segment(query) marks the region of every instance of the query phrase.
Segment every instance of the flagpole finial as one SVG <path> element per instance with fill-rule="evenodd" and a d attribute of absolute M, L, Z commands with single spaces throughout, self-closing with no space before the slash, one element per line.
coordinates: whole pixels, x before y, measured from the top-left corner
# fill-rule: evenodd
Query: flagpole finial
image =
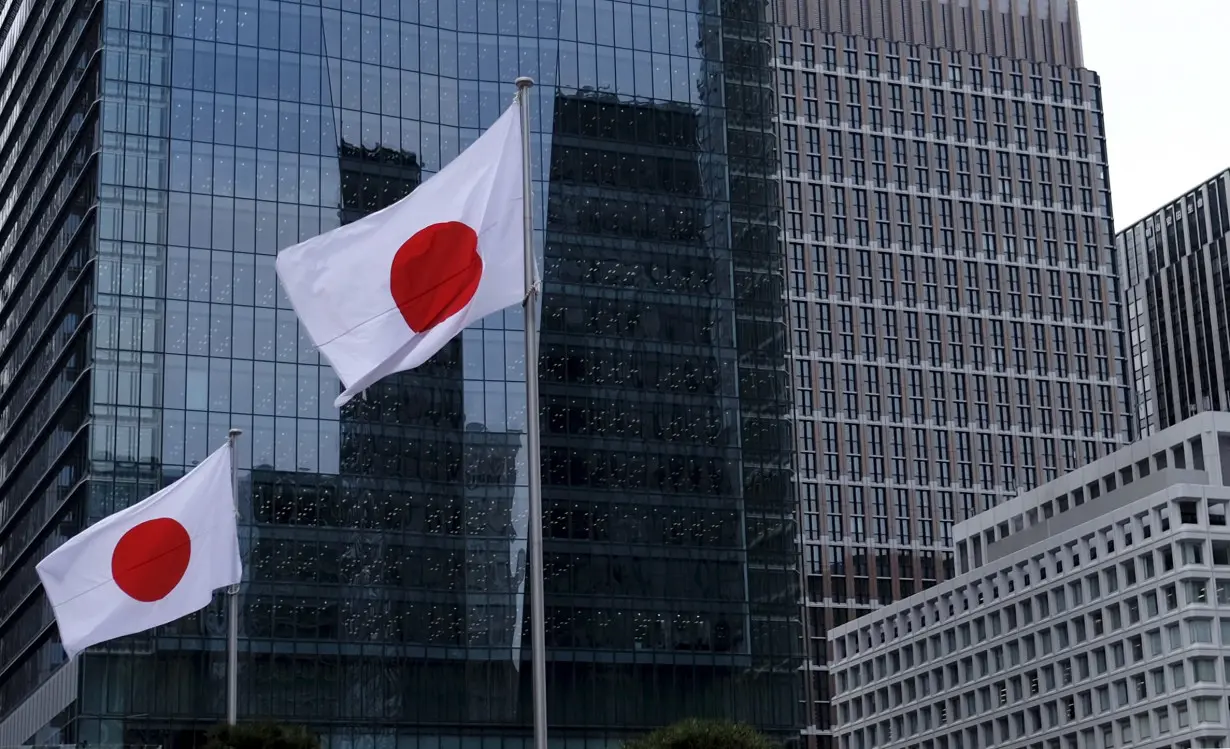
<path fill-rule="evenodd" d="M 228 433 L 228 437 L 232 440 L 236 439 L 243 434 L 243 430 L 236 428 L 231 428 Z"/>
<path fill-rule="evenodd" d="M 522 76 L 515 79 L 515 84 L 518 89 L 525 89 L 535 85 L 533 78 L 526 76 Z"/>

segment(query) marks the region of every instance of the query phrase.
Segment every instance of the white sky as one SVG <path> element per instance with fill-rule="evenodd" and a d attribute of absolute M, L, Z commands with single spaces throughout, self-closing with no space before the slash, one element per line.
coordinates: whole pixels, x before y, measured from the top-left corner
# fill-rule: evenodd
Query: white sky
<path fill-rule="evenodd" d="M 1230 0 L 1078 0 L 1086 66 L 1101 74 L 1108 141 L 1110 175 L 1116 230 L 1124 229 L 1230 165 Z"/>

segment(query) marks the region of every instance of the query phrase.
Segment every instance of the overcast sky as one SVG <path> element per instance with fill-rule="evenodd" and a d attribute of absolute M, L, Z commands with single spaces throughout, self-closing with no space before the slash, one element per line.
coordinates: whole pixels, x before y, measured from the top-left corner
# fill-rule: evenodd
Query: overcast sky
<path fill-rule="evenodd" d="M 1230 0 L 1078 0 L 1079 4 L 1086 66 L 1101 74 L 1116 228 L 1122 230 L 1230 165 Z"/>

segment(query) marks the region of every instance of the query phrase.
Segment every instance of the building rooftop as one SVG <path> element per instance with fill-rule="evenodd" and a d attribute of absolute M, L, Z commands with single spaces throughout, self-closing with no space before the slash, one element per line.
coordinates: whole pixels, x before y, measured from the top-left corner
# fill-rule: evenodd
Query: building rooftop
<path fill-rule="evenodd" d="M 1123 448 L 1105 457 L 957 524 L 954 528 L 954 540 L 958 549 L 958 571 L 963 572 L 1029 546 L 1050 536 L 1096 517 L 1107 509 L 1147 495 L 1173 483 L 1206 483 L 1206 466 L 1203 453 L 1183 449 L 1203 434 L 1230 433 L 1230 413 L 1206 412 Z M 1217 481 L 1223 478 L 1219 459 Z"/>
<path fill-rule="evenodd" d="M 957 577 L 831 631 L 834 727 L 840 749 L 969 749 L 1058 749 L 1174 746 L 1189 749 L 1224 746 L 1230 731 L 1230 658 L 1223 657 L 1230 634 L 1230 413 L 1207 411 L 960 524 L 966 569 Z"/>

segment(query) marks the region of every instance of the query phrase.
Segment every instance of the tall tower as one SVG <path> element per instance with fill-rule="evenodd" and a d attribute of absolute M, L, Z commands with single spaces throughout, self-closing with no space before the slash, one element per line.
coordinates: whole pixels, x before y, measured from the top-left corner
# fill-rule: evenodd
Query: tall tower
<path fill-rule="evenodd" d="M 1098 77 L 1081 65 L 1075 3 L 940 2 L 936 0 L 782 3 L 778 10 L 801 26 L 780 27 L 777 50 L 785 247 L 793 343 L 798 485 L 804 549 L 809 712 L 808 731 L 821 746 L 829 741 L 826 630 L 953 575 L 952 525 L 1119 447 L 1127 438 L 1125 352 Z"/>
<path fill-rule="evenodd" d="M 1165 429 L 1201 411 L 1230 409 L 1230 311 L 1227 307 L 1227 291 L 1230 287 L 1230 260 L 1226 243 L 1230 239 L 1230 170 L 1222 172 L 1119 233 L 1115 240 L 1126 267 L 1127 327 L 1134 377 L 1134 417 L 1141 436 Z"/>
<path fill-rule="evenodd" d="M 0 735 L 0 743 L 193 746 L 224 711 L 224 619 L 220 604 L 151 633 L 98 646 L 66 665 L 32 567 L 71 534 L 180 476 L 238 427 L 247 579 L 241 592 L 239 712 L 314 727 L 333 749 L 529 746 L 531 701 L 525 598 L 526 424 L 538 418 L 543 429 L 548 683 L 553 747 L 593 749 L 685 717 L 737 717 L 783 739 L 798 739 L 801 665 L 788 336 L 781 251 L 771 8 L 762 0 L 331 0 L 14 0 L 0 8 L 0 149 L 6 201 L 0 208 Z M 516 308 L 486 318 L 421 368 L 383 381 L 340 411 L 331 405 L 339 384 L 300 330 L 273 272 L 277 250 L 391 204 L 450 161 L 510 104 L 518 75 L 532 76 L 535 243 L 543 257 L 542 414 L 525 413 L 524 321 Z"/>

